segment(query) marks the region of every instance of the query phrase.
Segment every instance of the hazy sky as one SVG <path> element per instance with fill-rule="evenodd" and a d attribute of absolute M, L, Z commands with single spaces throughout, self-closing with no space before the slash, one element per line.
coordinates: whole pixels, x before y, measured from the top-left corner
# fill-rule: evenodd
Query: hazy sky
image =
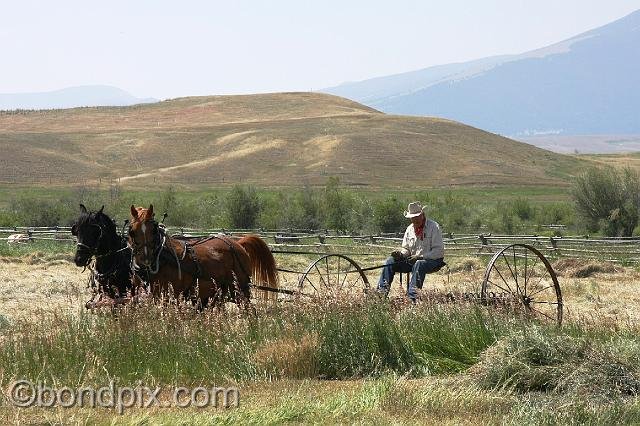
<path fill-rule="evenodd" d="M 2 45 L 0 76 L 0 93 L 44 91 L 85 84 L 106 84 L 119 87 L 141 97 L 166 98 L 191 95 L 246 93 L 319 89 L 341 83 L 500 54 L 519 53 L 554 43 L 620 18 L 640 8 L 640 0 L 404 0 L 382 1 L 371 0 L 279 1 L 193 1 L 111 0 L 107 1 L 71 0 L 45 1 L 21 0 L 3 2 L 0 17 L 0 34 Z"/>

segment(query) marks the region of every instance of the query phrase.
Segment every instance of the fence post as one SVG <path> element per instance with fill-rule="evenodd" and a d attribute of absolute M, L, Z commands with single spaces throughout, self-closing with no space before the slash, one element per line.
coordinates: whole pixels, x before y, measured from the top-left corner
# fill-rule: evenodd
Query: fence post
<path fill-rule="evenodd" d="M 561 254 L 558 248 L 557 241 L 553 236 L 551 237 L 550 238 L 550 242 L 552 247 L 552 251 L 554 254 L 561 255 Z"/>
<path fill-rule="evenodd" d="M 479 238 L 481 242 L 481 246 L 479 250 L 478 249 L 478 254 L 482 252 L 484 248 L 487 248 L 488 252 L 489 250 L 489 246 L 490 242 L 489 241 L 485 236 L 486 235 L 482 234 L 477 238 Z"/>

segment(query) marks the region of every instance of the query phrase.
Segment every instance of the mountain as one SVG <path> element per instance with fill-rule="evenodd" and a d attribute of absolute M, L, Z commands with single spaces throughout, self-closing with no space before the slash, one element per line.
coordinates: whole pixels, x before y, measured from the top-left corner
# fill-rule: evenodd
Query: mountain
<path fill-rule="evenodd" d="M 276 93 L 256 95 L 193 97 L 127 107 L 78 108 L 65 110 L 0 112 L 0 183 L 72 185 L 117 179 L 123 184 L 145 187 L 166 183 L 189 185 L 247 183 L 263 186 L 294 186 L 324 184 L 329 176 L 338 176 L 344 184 L 375 187 L 422 188 L 437 186 L 472 185 L 566 185 L 585 162 L 572 157 L 553 153 L 446 119 L 387 115 L 347 99 L 319 93 Z"/>
<path fill-rule="evenodd" d="M 640 10 L 617 21 L 553 45 L 519 55 L 497 56 L 465 63 L 437 66 L 417 71 L 351 83 L 323 90 L 324 92 L 346 97 L 388 113 L 445 117 L 490 131 L 506 135 L 581 134 L 640 134 Z"/>
<path fill-rule="evenodd" d="M 48 92 L 0 94 L 0 110 L 33 109 L 55 109 L 94 106 L 125 106 L 143 103 L 157 102 L 157 100 L 152 98 L 137 98 L 125 91 L 115 87 L 99 85 L 72 87 Z"/>

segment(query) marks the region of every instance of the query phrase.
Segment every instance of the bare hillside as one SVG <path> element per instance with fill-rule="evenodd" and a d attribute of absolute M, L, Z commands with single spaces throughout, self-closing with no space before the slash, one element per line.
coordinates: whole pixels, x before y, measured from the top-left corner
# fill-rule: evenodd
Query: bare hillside
<path fill-rule="evenodd" d="M 263 95 L 195 97 L 127 107 L 84 108 L 0 114 L 0 183 L 54 183 L 69 184 L 101 178 L 119 178 L 121 182 L 138 186 L 168 182 L 189 184 L 246 182 L 261 185 L 295 185 L 324 183 L 328 176 L 338 176 L 347 184 L 379 186 L 403 186 L 408 184 L 428 186 L 467 185 L 564 185 L 584 161 L 553 153 L 451 121 L 442 119 L 387 115 L 343 98 L 315 93 L 285 93 Z"/>

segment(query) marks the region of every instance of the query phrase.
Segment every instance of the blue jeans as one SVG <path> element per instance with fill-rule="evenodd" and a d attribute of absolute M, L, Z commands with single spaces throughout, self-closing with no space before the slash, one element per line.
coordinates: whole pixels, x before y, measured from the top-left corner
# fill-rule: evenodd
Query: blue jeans
<path fill-rule="evenodd" d="M 406 261 L 400 261 L 396 262 L 393 257 L 389 257 L 386 261 L 379 280 L 377 291 L 383 293 L 388 293 L 396 272 L 402 273 L 411 272 L 411 277 L 407 285 L 407 295 L 410 299 L 415 300 L 417 296 L 416 288 L 422 288 L 426 274 L 440 270 L 444 265 L 443 259 L 430 259 L 418 260 L 413 264 Z"/>

